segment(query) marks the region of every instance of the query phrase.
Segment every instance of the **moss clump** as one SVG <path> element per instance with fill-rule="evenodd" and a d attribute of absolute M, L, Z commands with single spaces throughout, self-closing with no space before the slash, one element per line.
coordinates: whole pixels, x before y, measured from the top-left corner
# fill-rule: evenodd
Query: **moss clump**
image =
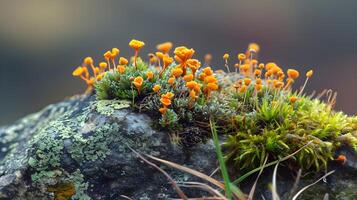
<path fill-rule="evenodd" d="M 228 135 L 224 145 L 226 152 L 226 159 L 244 170 L 255 168 L 262 164 L 266 157 L 270 160 L 279 159 L 294 152 L 303 146 L 310 143 L 304 150 L 295 155 L 290 162 L 306 169 L 317 169 L 326 168 L 328 161 L 333 159 L 335 150 L 343 144 L 351 145 L 357 151 L 357 142 L 356 136 L 357 126 L 357 117 L 350 117 L 340 112 L 336 112 L 332 109 L 335 103 L 335 95 L 330 91 L 326 93 L 329 99 L 325 102 L 317 98 L 306 96 L 303 91 L 309 79 L 313 74 L 312 69 L 306 73 L 306 81 L 300 90 L 294 91 L 292 85 L 300 75 L 297 70 L 289 69 L 285 72 L 275 63 L 260 64 L 256 57 L 260 49 L 258 45 L 252 43 L 246 52 L 238 55 L 238 63 L 234 64 L 236 73 L 226 73 L 222 71 L 213 72 L 208 66 L 210 59 L 205 60 L 205 66 L 202 70 L 200 61 L 192 58 L 195 51 L 183 46 L 176 48 L 172 58 L 169 54 L 171 45 L 160 45 L 159 52 L 150 55 L 150 63 L 145 63 L 138 56 L 138 50 L 145 44 L 141 43 L 140 48 L 135 50 L 135 55 L 131 62 L 123 62 L 120 57 L 119 66 L 115 66 L 116 50 L 105 54 L 113 54 L 106 65 L 110 65 L 110 59 L 114 65 L 113 69 L 107 71 L 103 70 L 96 78 L 94 82 L 96 96 L 99 100 L 122 99 L 132 101 L 132 108 L 147 113 L 156 119 L 158 127 L 185 137 L 191 133 L 185 127 L 196 127 L 204 134 L 197 136 L 204 138 L 209 125 L 209 119 L 213 118 L 218 126 L 219 133 Z M 229 54 L 224 55 L 226 69 L 230 71 L 228 63 Z M 86 65 L 81 67 L 86 70 Z"/>
<path fill-rule="evenodd" d="M 230 127 L 225 126 L 223 131 L 227 132 L 230 135 L 224 145 L 227 149 L 227 158 L 239 166 L 244 169 L 250 169 L 252 166 L 257 167 L 263 163 L 266 157 L 268 157 L 273 160 L 282 158 L 296 151 L 303 146 L 310 142 L 310 144 L 295 156 L 293 161 L 306 169 L 313 167 L 318 170 L 322 167 L 326 168 L 328 161 L 333 159 L 335 150 L 340 146 L 342 141 L 355 147 L 357 138 L 350 133 L 355 130 L 353 122 L 357 117 L 349 117 L 340 112 L 334 112 L 328 104 L 323 103 L 319 100 L 304 96 L 298 96 L 299 100 L 292 104 L 289 99 L 297 94 L 290 92 L 281 91 L 272 93 L 267 92 L 263 97 L 253 95 L 249 97 L 250 92 L 242 94 L 233 95 L 231 104 L 235 104 L 234 108 L 237 112 L 230 121 L 225 120 L 225 123 L 231 123 Z M 243 104 L 234 103 L 233 101 L 240 102 L 243 98 L 247 98 L 251 100 Z M 250 88 L 247 90 L 254 90 L 254 88 Z"/>

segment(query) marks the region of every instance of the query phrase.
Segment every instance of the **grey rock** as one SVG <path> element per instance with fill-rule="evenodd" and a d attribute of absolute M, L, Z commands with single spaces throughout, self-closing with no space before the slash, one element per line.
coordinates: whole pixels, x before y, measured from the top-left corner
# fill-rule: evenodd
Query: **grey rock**
<path fill-rule="evenodd" d="M 48 190 L 53 187 L 61 189 L 63 183 L 72 184 L 76 192 L 70 199 L 122 199 L 121 194 L 134 199 L 162 199 L 179 198 L 167 179 L 164 175 L 138 158 L 129 148 L 130 147 L 141 153 L 147 154 L 181 164 L 207 174 L 211 174 L 218 166 L 214 147 L 211 140 L 199 143 L 189 148 L 185 145 L 183 149 L 171 141 L 169 133 L 159 131 L 153 127 L 153 121 L 148 115 L 131 110 L 127 101 L 98 101 L 92 96 L 79 96 L 47 107 L 39 112 L 28 116 L 8 126 L 0 127 L 0 199 L 54 199 L 54 193 Z M 352 157 L 345 166 L 333 163 L 329 166 L 337 171 L 324 182 L 317 184 L 303 194 L 302 199 L 322 199 L 328 192 L 330 199 L 357 199 L 357 188 L 356 153 L 346 149 L 340 151 Z M 283 199 L 287 199 L 294 180 L 291 172 L 281 167 L 279 171 L 278 182 L 278 191 Z M 271 199 L 271 195 L 268 185 L 271 181 L 271 169 L 265 171 L 259 180 L 255 198 L 260 199 L 262 194 L 267 199 Z M 177 181 L 201 181 L 190 175 L 156 163 Z M 209 195 L 201 190 L 182 188 L 189 197 L 201 197 Z M 304 177 L 299 184 L 299 188 L 311 183 L 322 173 Z M 247 193 L 255 180 L 254 175 L 239 186 Z M 198 134 L 199 130 L 188 126 L 186 131 Z"/>
<path fill-rule="evenodd" d="M 206 173 L 212 172 L 217 166 L 214 148 L 212 142 L 197 145 L 188 152 L 171 143 L 169 134 L 152 129 L 152 121 L 149 116 L 131 111 L 128 102 L 120 101 L 96 101 L 94 97 L 86 97 L 82 96 L 49 106 L 40 112 L 26 117 L 11 125 L 0 128 L 0 146 L 6 148 L 0 155 L 1 162 L 0 193 L 0 199 L 31 199 L 35 197 L 39 199 L 53 199 L 53 193 L 47 192 L 49 187 L 65 182 L 74 184 L 77 193 L 71 199 L 121 199 L 120 194 L 136 199 L 166 199 L 170 197 L 174 198 L 178 197 L 168 180 L 157 170 L 142 161 L 128 148 L 129 146 L 137 151 L 173 161 Z M 163 166 L 172 176 L 177 181 L 198 180 L 191 176 Z M 205 195 L 204 191 L 186 191 L 188 195 L 194 197 Z"/>

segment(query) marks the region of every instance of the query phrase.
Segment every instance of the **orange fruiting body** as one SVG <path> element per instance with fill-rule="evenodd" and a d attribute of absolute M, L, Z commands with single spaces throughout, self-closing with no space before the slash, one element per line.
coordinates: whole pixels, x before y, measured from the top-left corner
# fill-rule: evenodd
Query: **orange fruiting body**
<path fill-rule="evenodd" d="M 295 79 L 299 77 L 299 72 L 297 70 L 293 69 L 288 69 L 287 72 L 288 77 L 292 79 Z"/>
<path fill-rule="evenodd" d="M 142 48 L 145 44 L 144 42 L 134 39 L 133 39 L 129 42 L 129 46 L 135 50 L 137 51 L 138 50 Z"/>
<path fill-rule="evenodd" d="M 161 86 L 159 85 L 155 85 L 153 88 L 154 93 L 155 92 L 158 92 L 161 88 Z"/>
<path fill-rule="evenodd" d="M 158 49 L 158 50 L 166 54 L 170 51 L 173 45 L 171 42 L 167 42 L 159 44 L 155 47 Z"/>
<path fill-rule="evenodd" d="M 309 79 L 313 74 L 313 70 L 309 70 L 306 74 L 306 75 Z"/>

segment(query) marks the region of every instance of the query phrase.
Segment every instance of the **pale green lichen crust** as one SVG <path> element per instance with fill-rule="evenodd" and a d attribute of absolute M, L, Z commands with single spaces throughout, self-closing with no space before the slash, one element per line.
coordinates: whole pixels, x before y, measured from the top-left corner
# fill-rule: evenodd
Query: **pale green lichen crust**
<path fill-rule="evenodd" d="M 91 119 L 91 113 L 96 112 L 100 114 L 93 117 L 107 116 L 112 116 L 116 110 L 130 107 L 127 101 L 103 101 L 93 101 L 77 115 L 78 110 L 73 109 L 64 112 L 38 130 L 29 143 L 33 152 L 29 151 L 32 156 L 28 159 L 28 164 L 33 170 L 31 177 L 32 181 L 36 184 L 40 184 L 42 189 L 50 185 L 54 185 L 60 182 L 71 182 L 75 185 L 76 193 L 71 199 L 90 199 L 86 194 L 88 186 L 83 177 L 79 169 L 73 172 L 65 171 L 61 166 L 64 152 L 68 154 L 79 166 L 89 161 L 103 160 L 110 154 L 109 143 L 113 141 L 113 133 L 117 132 L 119 124 L 110 122 L 104 119 Z"/>

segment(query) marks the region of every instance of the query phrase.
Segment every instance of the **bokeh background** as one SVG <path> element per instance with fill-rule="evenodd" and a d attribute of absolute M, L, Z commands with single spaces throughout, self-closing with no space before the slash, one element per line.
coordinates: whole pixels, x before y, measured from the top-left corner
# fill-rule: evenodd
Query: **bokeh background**
<path fill-rule="evenodd" d="M 315 75 L 308 85 L 308 91 L 321 91 L 325 88 L 338 91 L 336 109 L 351 114 L 357 114 L 357 13 L 357 1 L 299 0 L 271 0 L 261 1 L 249 0 L 245 1 L 231 0 L 141 0 L 119 1 L 113 0 L 103 1 L 79 0 L 74 1 L 30 0 L 0 0 L 0 124 L 10 123 L 20 117 L 40 109 L 48 104 L 60 101 L 64 98 L 85 91 L 85 84 L 70 75 L 72 71 L 79 64 L 85 56 L 92 56 L 97 60 L 102 58 L 103 52 L 114 47 L 120 47 L 122 55 L 129 56 L 132 52 L 127 45 L 131 38 L 135 38 L 145 41 L 147 45 L 141 52 L 143 56 L 155 50 L 155 44 L 171 40 L 176 45 L 186 45 L 196 50 L 196 57 L 201 59 L 207 52 L 213 55 L 213 63 L 217 66 L 223 66 L 222 55 L 226 52 L 230 52 L 232 56 L 244 50 L 249 42 L 258 42 L 262 50 L 259 58 L 264 61 L 275 61 L 283 67 L 294 67 L 304 72 L 311 68 L 315 70 Z"/>

